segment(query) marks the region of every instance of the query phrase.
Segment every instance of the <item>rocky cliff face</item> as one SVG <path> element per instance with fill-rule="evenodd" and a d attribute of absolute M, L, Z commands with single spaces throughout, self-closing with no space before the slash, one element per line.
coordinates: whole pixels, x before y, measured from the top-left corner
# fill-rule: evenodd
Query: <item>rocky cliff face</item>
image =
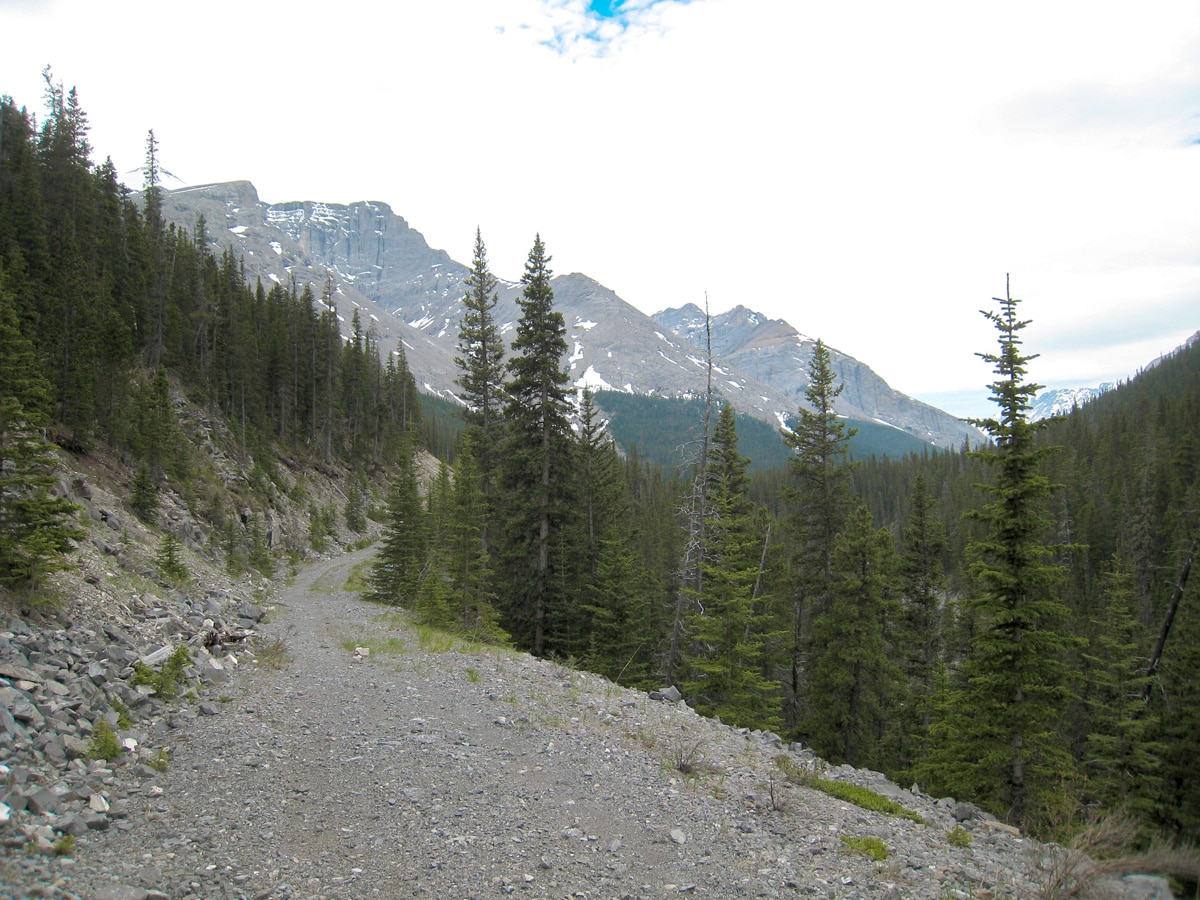
<path fill-rule="evenodd" d="M 302 201 L 265 205 L 249 182 L 231 182 L 165 192 L 166 218 L 191 229 L 203 215 L 209 239 L 217 250 L 231 246 L 244 260 L 248 276 L 269 283 L 312 285 L 317 297 L 330 287 L 343 321 L 348 322 L 356 309 L 387 351 L 402 343 L 419 385 L 429 392 L 451 397 L 457 392 L 454 359 L 468 267 L 429 247 L 423 237 L 385 203 L 363 201 L 346 205 Z M 703 393 L 707 380 L 701 311 L 691 304 L 650 318 L 586 275 L 571 273 L 554 278 L 555 301 L 567 324 L 569 352 L 564 362 L 575 385 L 657 396 L 694 396 Z M 802 402 L 813 342 L 784 321 L 766 319 L 742 307 L 713 318 L 714 387 L 739 410 L 771 423 L 784 422 Z M 849 417 L 883 422 L 937 446 L 950 447 L 983 439 L 973 428 L 941 411 L 894 391 L 864 364 L 833 349 L 833 360 L 845 387 L 838 410 Z M 520 285 L 502 283 L 495 317 L 510 341 L 519 315 Z"/>
<path fill-rule="evenodd" d="M 714 354 L 730 367 L 750 379 L 770 386 L 785 402 L 784 411 L 793 413 L 803 403 L 808 383 L 807 374 L 816 340 L 801 333 L 786 321 L 767 318 L 742 306 L 710 318 Z M 945 412 L 894 390 L 864 363 L 833 348 L 829 348 L 832 365 L 844 388 L 837 404 L 838 412 L 851 418 L 888 424 L 939 447 L 960 446 L 965 440 L 975 445 L 984 439 L 977 430 Z M 678 309 L 663 310 L 654 317 L 669 332 L 701 347 L 704 342 L 704 312 L 690 303 Z"/>

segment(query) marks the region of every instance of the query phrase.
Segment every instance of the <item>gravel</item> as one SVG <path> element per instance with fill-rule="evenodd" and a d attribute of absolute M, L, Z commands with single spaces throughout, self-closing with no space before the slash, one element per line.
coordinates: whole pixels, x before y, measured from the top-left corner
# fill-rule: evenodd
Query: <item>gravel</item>
<path fill-rule="evenodd" d="M 171 758 L 165 772 L 131 760 L 92 770 L 104 786 L 90 827 L 76 827 L 75 850 L 67 856 L 29 855 L 9 840 L 0 868 L 12 896 L 147 900 L 188 897 L 243 898 L 495 897 L 513 894 L 528 898 L 789 897 L 1029 897 L 1063 855 L 997 826 L 972 808 L 899 788 L 877 774 L 840 767 L 826 773 L 891 795 L 926 819 L 927 825 L 874 813 L 785 781 L 775 758 L 786 753 L 798 767 L 813 764 L 811 755 L 768 734 L 738 730 L 698 716 L 683 703 L 617 687 L 604 679 L 511 651 L 472 647 L 411 628 L 404 615 L 342 590 L 349 573 L 371 556 L 369 550 L 311 565 L 279 591 L 253 644 L 257 663 L 160 713 L 164 722 L 140 725 Z M 890 852 L 882 862 L 849 849 L 842 837 L 876 837 Z M 968 847 L 950 846 L 945 837 L 960 821 L 972 838 Z"/>

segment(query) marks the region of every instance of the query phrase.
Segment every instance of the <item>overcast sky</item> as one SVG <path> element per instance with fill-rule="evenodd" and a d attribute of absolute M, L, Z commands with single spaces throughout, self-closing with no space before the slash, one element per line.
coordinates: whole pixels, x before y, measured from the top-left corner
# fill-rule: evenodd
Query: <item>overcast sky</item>
<path fill-rule="evenodd" d="M 474 0 L 190 3 L 0 0 L 0 91 L 41 116 L 44 67 L 79 92 L 97 162 L 111 156 L 131 187 L 140 187 L 147 131 L 154 129 L 169 187 L 239 179 L 252 181 L 265 202 L 383 200 L 438 248 L 469 264 L 475 228 L 481 226 L 494 272 L 515 281 L 539 231 L 559 273 L 584 271 L 645 312 L 707 299 L 714 313 L 742 303 L 868 363 L 895 388 L 961 415 L 992 414 L 985 387 L 993 375 L 974 353 L 995 350 L 995 333 L 979 313 L 1010 284 L 1030 325 L 1023 334 L 1034 380 L 1059 388 L 1123 379 L 1200 328 L 1200 2 L 1181 2 L 803 2 L 799 0 L 552 0 Z"/>

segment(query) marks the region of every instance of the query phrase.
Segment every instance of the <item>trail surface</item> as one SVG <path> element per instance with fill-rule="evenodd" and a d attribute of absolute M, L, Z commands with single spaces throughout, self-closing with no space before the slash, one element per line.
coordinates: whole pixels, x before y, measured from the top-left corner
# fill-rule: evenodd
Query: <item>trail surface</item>
<path fill-rule="evenodd" d="M 284 667 L 248 666 L 210 702 L 217 715 L 200 715 L 174 734 L 169 770 L 144 781 L 132 800 L 128 826 L 83 841 L 69 886 L 78 896 L 114 900 L 196 896 L 230 898 L 497 897 L 656 898 L 682 894 L 713 897 L 955 897 L 959 886 L 1016 885 L 1025 854 L 1016 837 L 980 832 L 972 849 L 951 848 L 943 838 L 954 822 L 948 811 L 921 797 L 930 826 L 872 813 L 783 782 L 772 759 L 782 750 L 769 736 L 740 733 L 686 709 L 520 653 L 466 647 L 416 633 L 401 615 L 344 590 L 346 579 L 371 550 L 306 567 L 279 595 L 258 647 L 285 644 L 290 659 Z M 876 836 L 892 850 L 883 864 L 847 850 L 841 836 Z M 674 767 L 680 761 L 693 763 L 697 774 L 686 777 Z M 370 657 L 358 660 L 354 647 L 369 647 Z"/>

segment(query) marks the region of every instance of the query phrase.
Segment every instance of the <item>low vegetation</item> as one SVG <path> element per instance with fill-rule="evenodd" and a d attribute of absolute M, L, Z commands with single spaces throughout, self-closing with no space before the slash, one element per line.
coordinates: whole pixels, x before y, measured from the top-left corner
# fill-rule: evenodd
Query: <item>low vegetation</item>
<path fill-rule="evenodd" d="M 873 837 L 862 837 L 842 836 L 841 840 L 849 850 L 865 855 L 879 862 L 886 860 L 889 856 L 888 848 L 880 839 Z"/>
<path fill-rule="evenodd" d="M 822 777 L 816 768 L 810 769 L 802 767 L 784 754 L 775 758 L 777 764 L 791 783 L 819 791 L 862 808 L 892 816 L 908 819 L 922 825 L 928 824 L 921 816 L 905 807 L 901 804 L 865 787 Z"/>
<path fill-rule="evenodd" d="M 106 718 L 100 718 L 94 725 L 91 739 L 88 746 L 88 756 L 92 759 L 111 762 L 120 757 L 122 750 L 117 734 L 113 731 Z"/>

